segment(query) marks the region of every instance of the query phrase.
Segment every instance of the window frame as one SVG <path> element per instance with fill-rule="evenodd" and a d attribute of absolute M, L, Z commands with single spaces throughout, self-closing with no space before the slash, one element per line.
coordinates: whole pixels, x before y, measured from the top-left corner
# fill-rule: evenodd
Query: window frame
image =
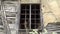
<path fill-rule="evenodd" d="M 31 5 L 33 5 L 33 4 L 29 4 L 30 7 L 29 7 L 30 9 L 29 9 L 30 14 L 29 15 L 31 15 Z M 29 16 L 30 17 L 29 20 L 31 21 L 31 16 Z M 31 29 L 31 25 L 30 25 L 30 29 Z M 40 6 L 40 4 L 39 5 Z M 40 15 L 40 16 L 42 16 Z M 22 4 L 21 4 L 22 5 Z M 40 10 L 39 10 L 40 11 Z M 40 13 L 39 13 L 40 14 Z M 41 18 L 41 17 L 40 18 Z M 31 24 L 31 23 L 30 23 Z M 40 24 L 41 24 L 41 23 Z"/>

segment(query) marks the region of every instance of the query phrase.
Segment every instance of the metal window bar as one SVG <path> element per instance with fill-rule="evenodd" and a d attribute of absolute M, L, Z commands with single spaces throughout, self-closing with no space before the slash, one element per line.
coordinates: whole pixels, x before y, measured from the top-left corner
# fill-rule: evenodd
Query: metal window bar
<path fill-rule="evenodd" d="M 25 9 L 25 24 L 26 34 L 28 34 L 27 22 L 26 19 L 26 6 Z"/>
<path fill-rule="evenodd" d="M 30 25 L 29 26 L 31 30 L 31 3 L 30 5 L 30 11 L 29 9 L 30 14 L 29 17 L 30 15 L 29 22 L 30 20 Z"/>

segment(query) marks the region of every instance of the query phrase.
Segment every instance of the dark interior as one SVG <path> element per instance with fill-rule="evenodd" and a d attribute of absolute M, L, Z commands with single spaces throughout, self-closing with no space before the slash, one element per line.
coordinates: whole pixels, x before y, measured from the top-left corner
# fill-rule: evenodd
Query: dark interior
<path fill-rule="evenodd" d="M 21 8 L 20 17 L 20 29 L 26 29 L 25 26 L 25 22 L 26 20 L 26 25 L 29 30 L 30 25 L 29 27 L 30 21 L 29 23 L 30 14 L 29 16 L 30 12 L 30 5 L 28 4 L 21 4 Z M 40 26 L 38 25 L 42 25 L 40 23 L 40 4 L 31 4 L 31 29 L 36 29 Z"/>

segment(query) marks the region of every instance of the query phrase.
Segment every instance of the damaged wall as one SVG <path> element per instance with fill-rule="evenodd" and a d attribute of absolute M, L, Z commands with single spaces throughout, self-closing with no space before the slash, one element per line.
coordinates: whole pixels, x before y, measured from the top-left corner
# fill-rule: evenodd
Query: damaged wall
<path fill-rule="evenodd" d="M 43 0 L 42 3 L 42 9 L 44 22 L 44 26 L 45 26 L 49 23 L 60 22 L 60 6 L 59 8 L 60 4 L 59 6 L 60 0 L 56 1 L 58 0 Z"/>
<path fill-rule="evenodd" d="M 45 27 L 48 23 L 59 22 L 60 22 L 60 11 L 59 13 L 60 9 L 60 5 L 58 4 L 60 4 L 60 0 L 42 0 L 42 11 L 43 15 L 44 25 Z M 40 3 L 40 0 L 21 0 L 21 3 L 30 3 L 28 2 L 35 3 Z"/>

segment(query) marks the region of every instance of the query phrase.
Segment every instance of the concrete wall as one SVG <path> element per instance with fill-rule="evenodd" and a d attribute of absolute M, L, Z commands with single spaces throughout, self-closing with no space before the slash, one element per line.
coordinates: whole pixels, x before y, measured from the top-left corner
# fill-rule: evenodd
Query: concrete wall
<path fill-rule="evenodd" d="M 42 2 L 42 7 L 41 5 L 42 9 L 43 17 L 44 22 L 44 26 L 45 26 L 49 23 L 60 22 L 60 0 L 41 0 Z M 28 2 L 33 3 L 40 3 L 40 0 L 21 0 L 21 3 L 30 3 Z"/>
<path fill-rule="evenodd" d="M 45 26 L 49 23 L 60 22 L 60 0 L 42 0 L 42 7 L 41 5 L 42 8 L 43 18 L 44 22 L 43 20 L 44 23 L 44 27 Z M 40 3 L 40 0 L 21 0 L 21 3 L 30 3 L 28 2 L 35 3 Z M 14 30 L 14 32 L 15 32 L 15 31 Z"/>
<path fill-rule="evenodd" d="M 43 0 L 42 3 L 42 9 L 44 20 L 44 26 L 45 26 L 49 23 L 60 22 L 60 3 L 59 5 L 60 1 L 60 0 Z"/>
<path fill-rule="evenodd" d="M 40 3 L 40 0 L 21 0 L 21 3 Z"/>

